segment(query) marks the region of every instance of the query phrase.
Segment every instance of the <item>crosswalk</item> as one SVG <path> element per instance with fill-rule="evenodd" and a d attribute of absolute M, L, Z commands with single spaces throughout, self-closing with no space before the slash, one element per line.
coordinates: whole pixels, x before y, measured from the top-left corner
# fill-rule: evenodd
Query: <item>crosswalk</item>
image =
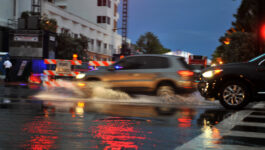
<path fill-rule="evenodd" d="M 244 150 L 265 150 L 265 102 L 260 102 L 252 107 L 252 108 L 239 111 L 234 114 L 221 122 L 218 125 L 209 127 L 212 130 L 205 130 L 202 134 L 185 144 L 181 146 L 176 148 L 175 150 L 201 150 L 207 149 L 230 150 L 239 150 L 237 149 Z"/>

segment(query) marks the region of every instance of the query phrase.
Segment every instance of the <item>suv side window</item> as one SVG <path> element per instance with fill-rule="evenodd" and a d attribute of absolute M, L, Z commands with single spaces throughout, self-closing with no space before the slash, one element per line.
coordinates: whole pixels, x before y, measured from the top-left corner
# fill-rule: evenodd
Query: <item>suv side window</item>
<path fill-rule="evenodd" d="M 144 56 L 146 57 L 142 57 L 144 64 L 142 69 L 156 69 L 163 68 L 167 68 L 169 67 L 169 63 L 168 59 L 164 57 L 154 56 Z"/>
<path fill-rule="evenodd" d="M 187 68 L 188 69 L 192 69 L 192 66 L 188 64 L 186 63 L 188 62 L 186 62 L 184 57 L 179 57 L 181 58 L 177 58 L 177 59 L 183 67 Z"/>
<path fill-rule="evenodd" d="M 135 57 L 128 57 L 130 58 L 125 58 L 121 60 L 115 64 L 114 65 L 115 69 L 118 70 L 125 70 L 140 69 L 142 67 L 143 63 L 139 58 Z"/>
<path fill-rule="evenodd" d="M 116 70 L 124 70 L 141 69 L 152 69 L 167 68 L 169 67 L 169 63 L 168 59 L 164 57 L 154 56 L 136 56 L 138 57 L 133 57 L 125 58 L 116 63 L 114 66 Z"/>

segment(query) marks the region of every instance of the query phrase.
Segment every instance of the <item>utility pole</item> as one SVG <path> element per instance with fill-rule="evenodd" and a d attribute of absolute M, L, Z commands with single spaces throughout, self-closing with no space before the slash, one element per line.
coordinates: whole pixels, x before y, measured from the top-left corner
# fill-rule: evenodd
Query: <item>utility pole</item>
<path fill-rule="evenodd" d="M 128 19 L 128 0 L 123 0 L 123 3 L 122 16 L 123 14 L 122 19 L 122 42 L 121 55 L 130 55 L 130 51 L 128 47 L 127 40 L 127 35 Z"/>

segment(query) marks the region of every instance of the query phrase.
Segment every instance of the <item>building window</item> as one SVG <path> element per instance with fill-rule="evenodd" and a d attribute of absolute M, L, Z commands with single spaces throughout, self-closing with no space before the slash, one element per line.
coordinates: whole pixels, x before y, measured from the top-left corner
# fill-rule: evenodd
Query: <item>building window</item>
<path fill-rule="evenodd" d="M 54 0 L 48 0 L 48 2 L 53 3 L 54 3 Z"/>
<path fill-rule="evenodd" d="M 108 0 L 108 7 L 111 8 L 111 0 Z"/>
<path fill-rule="evenodd" d="M 98 0 L 98 6 L 102 6 L 102 0 Z"/>
<path fill-rule="evenodd" d="M 114 54 L 114 46 L 110 44 L 109 47 L 109 48 L 112 54 L 113 52 Z"/>
<path fill-rule="evenodd" d="M 106 23 L 106 16 L 102 16 L 102 23 Z"/>
<path fill-rule="evenodd" d="M 107 0 L 103 0 L 103 4 L 102 2 L 103 6 L 107 6 Z"/>
<path fill-rule="evenodd" d="M 91 51 L 94 51 L 94 39 L 90 39 Z"/>
<path fill-rule="evenodd" d="M 101 41 L 99 40 L 97 40 L 97 49 L 99 53 L 101 50 Z"/>
<path fill-rule="evenodd" d="M 111 8 L 111 0 L 98 0 L 98 1 L 97 5 L 100 6 L 109 6 L 107 7 Z"/>
<path fill-rule="evenodd" d="M 97 23 L 106 23 L 110 24 L 110 17 L 104 16 L 97 16 Z"/>
<path fill-rule="evenodd" d="M 104 53 L 107 54 L 107 43 L 104 43 Z"/>
<path fill-rule="evenodd" d="M 74 38 L 78 39 L 76 38 L 78 38 L 78 34 L 74 34 Z"/>
<path fill-rule="evenodd" d="M 97 23 L 101 23 L 101 16 L 97 16 Z"/>
<path fill-rule="evenodd" d="M 88 42 L 87 43 L 87 49 L 89 52 L 90 48 L 90 40 L 91 39 L 87 38 Z"/>

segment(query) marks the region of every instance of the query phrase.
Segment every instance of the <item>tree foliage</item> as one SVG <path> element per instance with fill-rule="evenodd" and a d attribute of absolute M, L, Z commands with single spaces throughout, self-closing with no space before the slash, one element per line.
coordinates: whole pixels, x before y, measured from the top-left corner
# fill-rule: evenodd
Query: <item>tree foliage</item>
<path fill-rule="evenodd" d="M 242 2 L 235 15 L 236 21 L 232 23 L 232 27 L 226 31 L 226 32 L 219 40 L 221 44 L 222 45 L 218 46 L 212 56 L 213 56 L 213 61 L 216 61 L 217 57 L 221 57 L 225 63 L 236 62 L 246 61 L 260 54 L 261 53 L 259 50 L 257 42 L 258 41 L 257 36 L 258 32 L 259 14 L 259 0 L 242 0 Z"/>
<path fill-rule="evenodd" d="M 164 48 L 162 44 L 160 42 L 157 36 L 155 36 L 152 32 L 149 32 L 145 33 L 146 34 L 140 36 L 136 43 L 136 48 L 140 50 L 142 52 L 146 54 L 162 54 L 170 51 L 170 49 Z"/>
<path fill-rule="evenodd" d="M 52 18 L 47 18 L 49 17 L 45 14 L 44 14 L 41 19 L 40 21 L 40 25 L 41 29 L 55 33 L 56 33 L 58 26 L 57 27 L 57 22 L 56 20 Z"/>
<path fill-rule="evenodd" d="M 222 58 L 224 62 L 228 63 L 233 62 L 237 62 L 246 61 L 260 54 L 254 43 L 256 42 L 256 38 L 254 34 L 246 32 L 234 32 L 236 33 L 232 33 L 227 36 L 230 40 L 230 44 L 226 45 L 227 44 L 223 44 L 218 47 L 213 55 L 214 59 L 215 58 L 221 57 Z"/>
<path fill-rule="evenodd" d="M 50 18 L 46 15 L 48 14 L 43 14 L 39 21 L 39 25 L 40 29 L 51 32 L 56 33 L 58 27 L 56 19 Z M 35 13 L 28 11 L 24 11 L 23 13 L 22 11 L 20 18 L 25 19 L 26 24 L 28 24 L 28 18 L 35 15 L 33 14 Z"/>
<path fill-rule="evenodd" d="M 57 44 L 58 42 L 56 49 L 56 57 L 59 59 L 73 59 L 73 54 L 77 54 L 78 55 L 78 59 L 84 61 L 88 61 L 88 57 L 86 52 L 88 47 L 88 38 L 82 35 L 79 35 L 81 36 L 77 38 L 73 38 L 71 34 L 66 32 L 62 32 L 64 33 L 60 33 L 57 38 Z"/>

